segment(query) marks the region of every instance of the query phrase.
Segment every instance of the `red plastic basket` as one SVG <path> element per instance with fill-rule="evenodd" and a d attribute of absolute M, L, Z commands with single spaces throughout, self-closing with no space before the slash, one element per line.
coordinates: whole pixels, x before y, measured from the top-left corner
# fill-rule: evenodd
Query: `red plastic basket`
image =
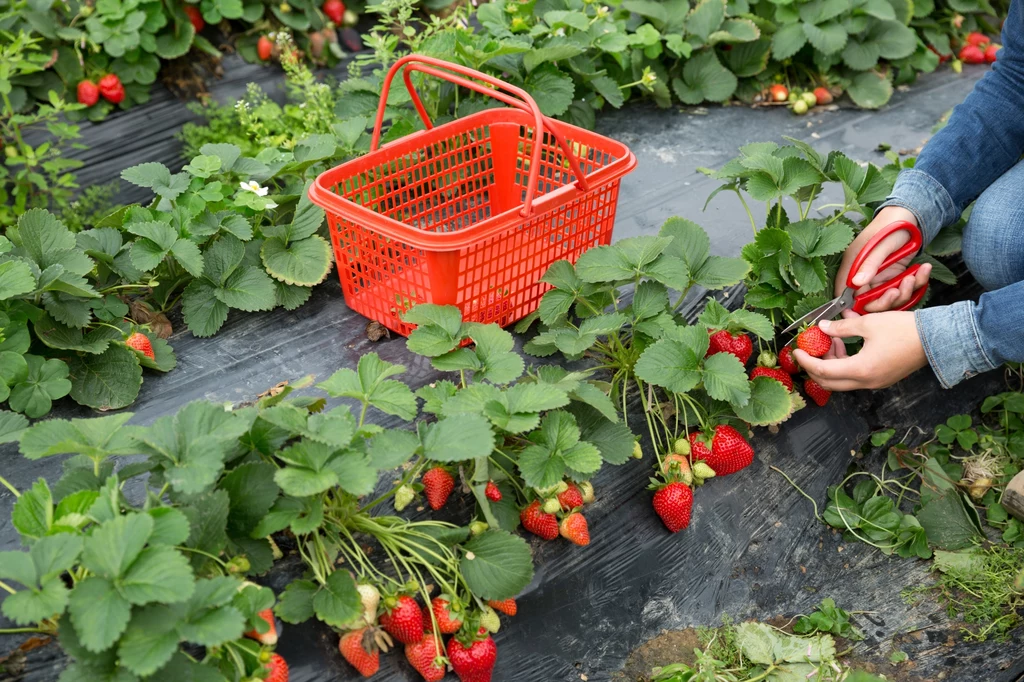
<path fill-rule="evenodd" d="M 546 118 L 526 91 L 474 70 L 418 54 L 398 59 L 384 81 L 369 153 L 322 173 L 310 187 L 309 198 L 326 210 L 344 298 L 350 308 L 405 336 L 415 327 L 400 320 L 404 310 L 421 303 L 458 305 L 465 320 L 506 325 L 534 312 L 548 285 L 538 281 L 550 265 L 561 258 L 574 262 L 587 248 L 610 243 L 621 177 L 635 168 L 637 160 L 625 145 L 581 128 Z M 512 107 L 489 109 L 434 127 L 412 83 L 413 70 L 492 96 Z M 402 68 L 405 84 L 426 128 L 379 148 L 384 112 L 392 80 Z"/>

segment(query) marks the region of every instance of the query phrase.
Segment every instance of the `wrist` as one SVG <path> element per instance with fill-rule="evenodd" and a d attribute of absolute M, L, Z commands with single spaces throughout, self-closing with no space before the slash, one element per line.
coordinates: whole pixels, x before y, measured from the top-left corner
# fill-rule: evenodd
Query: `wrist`
<path fill-rule="evenodd" d="M 876 232 L 886 226 L 894 222 L 904 221 L 909 222 L 919 227 L 918 220 L 914 213 L 908 209 L 901 206 L 892 205 L 884 207 L 878 211 L 871 225 L 872 232 Z"/>

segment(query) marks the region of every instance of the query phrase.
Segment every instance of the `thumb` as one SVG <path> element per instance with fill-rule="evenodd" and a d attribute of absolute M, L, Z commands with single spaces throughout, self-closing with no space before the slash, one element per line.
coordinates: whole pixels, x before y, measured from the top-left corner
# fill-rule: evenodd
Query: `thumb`
<path fill-rule="evenodd" d="M 864 328 L 865 316 L 858 316 L 834 321 L 824 320 L 819 321 L 818 326 L 825 332 L 831 336 L 841 338 L 860 336 L 864 336 Z"/>

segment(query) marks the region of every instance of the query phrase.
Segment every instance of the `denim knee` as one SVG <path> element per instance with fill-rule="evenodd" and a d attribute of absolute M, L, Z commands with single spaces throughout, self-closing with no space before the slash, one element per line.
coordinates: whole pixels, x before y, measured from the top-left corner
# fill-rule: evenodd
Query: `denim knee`
<path fill-rule="evenodd" d="M 963 234 L 962 252 L 965 263 L 978 282 L 987 290 L 996 290 L 1017 282 L 1024 281 L 1024 162 L 1020 162 L 984 191 L 975 204 Z"/>

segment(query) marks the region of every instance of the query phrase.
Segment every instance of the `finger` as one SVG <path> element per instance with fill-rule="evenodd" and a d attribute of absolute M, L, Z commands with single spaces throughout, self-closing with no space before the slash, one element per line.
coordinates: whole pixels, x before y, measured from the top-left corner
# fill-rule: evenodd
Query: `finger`
<path fill-rule="evenodd" d="M 856 312 L 851 309 L 846 309 L 841 312 L 841 316 L 845 319 L 851 319 L 856 318 L 862 316 Z"/>
<path fill-rule="evenodd" d="M 908 275 L 901 280 L 898 287 L 888 290 L 878 299 L 866 305 L 865 312 L 880 312 L 897 309 L 906 304 L 912 297 L 915 286 L 916 278 L 912 275 Z"/>
<path fill-rule="evenodd" d="M 924 263 L 918 271 L 915 277 L 915 290 L 924 286 L 927 284 L 933 267 L 931 263 Z"/>
<path fill-rule="evenodd" d="M 866 319 L 863 315 L 858 317 L 832 321 L 826 320 L 819 321 L 818 325 L 823 331 L 831 336 L 843 338 L 854 336 L 862 336 L 865 329 Z"/>
<path fill-rule="evenodd" d="M 834 341 L 830 350 L 834 352 L 836 358 L 840 359 L 844 358 L 849 357 L 848 352 L 847 354 L 846 344 L 840 340 Z"/>
<path fill-rule="evenodd" d="M 798 349 L 794 351 L 793 356 L 801 367 L 813 378 L 820 383 L 824 381 L 850 381 L 859 382 L 864 380 L 864 372 L 861 366 L 863 362 L 856 356 L 829 360 L 813 357 L 802 350 Z"/>
<path fill-rule="evenodd" d="M 902 230 L 888 236 L 879 243 L 869 254 L 854 277 L 853 286 L 858 287 L 868 283 L 878 272 L 884 260 L 908 241 L 910 237 L 908 231 Z"/>

